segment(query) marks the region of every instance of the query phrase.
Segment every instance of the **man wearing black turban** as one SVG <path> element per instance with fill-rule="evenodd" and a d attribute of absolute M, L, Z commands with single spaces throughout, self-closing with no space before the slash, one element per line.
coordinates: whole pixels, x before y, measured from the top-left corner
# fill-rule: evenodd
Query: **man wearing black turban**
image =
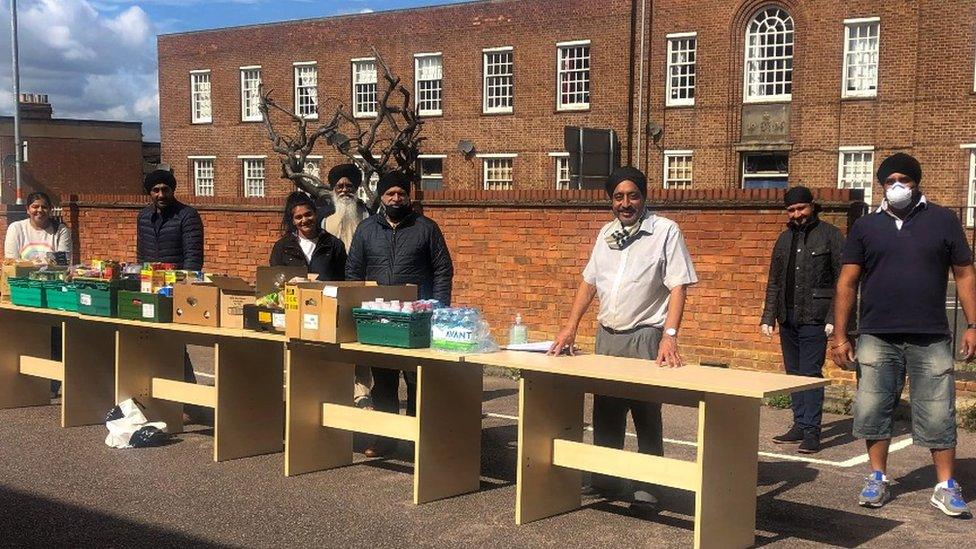
<path fill-rule="evenodd" d="M 332 168 L 328 175 L 328 182 L 332 188 L 335 211 L 324 220 L 323 227 L 326 231 L 340 239 L 344 244 L 348 253 L 354 234 L 360 223 L 370 215 L 369 211 L 365 204 L 358 198 L 357 194 L 362 182 L 362 172 L 355 164 L 341 164 Z"/>
<path fill-rule="evenodd" d="M 346 263 L 346 279 L 356 281 L 375 281 L 381 285 L 417 284 L 419 299 L 435 299 L 445 306 L 450 306 L 454 271 L 451 257 L 443 235 L 437 223 L 414 210 L 410 200 L 412 182 L 407 175 L 396 171 L 383 174 L 377 184 L 377 193 L 382 204 L 381 211 L 362 222 L 354 235 Z M 398 394 L 400 371 L 386 368 L 372 368 L 373 385 L 371 393 L 374 409 L 390 413 L 399 413 L 399 399 Z M 417 372 L 402 371 L 407 387 L 407 415 L 416 415 Z M 368 458 L 391 454 L 396 448 L 396 440 L 380 438 L 365 451 Z"/>
<path fill-rule="evenodd" d="M 951 517 L 970 513 L 954 475 L 957 439 L 954 339 L 959 342 L 959 358 L 968 362 L 976 356 L 976 272 L 968 239 L 956 212 L 928 201 L 919 188 L 923 174 L 919 161 L 906 153 L 897 153 L 882 161 L 876 174 L 886 195 L 878 210 L 858 219 L 851 228 L 841 257 L 843 264 L 836 291 L 835 329 L 831 358 L 839 365 L 857 364 L 858 382 L 853 411 L 853 436 L 865 439 L 871 470 L 857 499 L 861 506 L 879 508 L 889 499 L 887 468 L 894 412 L 907 378 L 912 414 L 912 444 L 930 450 L 937 482 L 928 503 Z M 946 313 L 947 282 L 950 269 L 956 286 L 956 292 L 968 323 L 965 331 L 951 332 Z M 857 341 L 847 338 L 847 327 L 855 302 L 859 304 Z"/>
<path fill-rule="evenodd" d="M 828 339 L 833 330 L 833 302 L 834 286 L 840 273 L 840 259 L 843 237 L 838 228 L 818 218 L 819 209 L 810 190 L 803 186 L 795 186 L 784 194 L 784 203 L 788 220 L 786 229 L 779 235 L 772 252 L 764 308 L 761 319 L 761 333 L 771 338 L 775 325 L 779 325 L 781 347 L 786 373 L 821 378 Z M 820 388 L 794 393 L 791 398 L 794 419 L 791 428 L 784 434 L 773 437 L 773 442 L 780 444 L 799 444 L 798 452 L 810 454 L 819 451 L 824 390 Z"/>
<path fill-rule="evenodd" d="M 623 167 L 613 172 L 605 185 L 615 219 L 601 229 L 586 267 L 566 327 L 557 335 L 549 354 L 574 353 L 573 345 L 580 322 L 594 297 L 599 296 L 600 307 L 597 318 L 596 353 L 611 356 L 656 360 L 659 366 L 681 367 L 677 341 L 688 286 L 696 283 L 698 279 L 682 234 L 675 222 L 655 214 L 647 209 L 647 179 L 643 173 L 633 167 Z M 661 404 L 595 394 L 593 410 L 593 436 L 595 445 L 622 449 L 628 410 L 636 426 L 639 453 L 663 455 Z M 656 499 L 648 485 L 638 482 L 624 496 L 635 510 L 650 511 L 656 506 Z M 583 489 L 587 494 L 614 497 L 621 493 L 616 479 L 594 474 L 591 484 Z"/>

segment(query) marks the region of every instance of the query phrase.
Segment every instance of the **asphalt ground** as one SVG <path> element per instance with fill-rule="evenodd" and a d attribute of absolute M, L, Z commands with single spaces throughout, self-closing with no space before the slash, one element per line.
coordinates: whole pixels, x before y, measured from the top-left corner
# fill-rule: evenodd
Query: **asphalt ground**
<path fill-rule="evenodd" d="M 104 446 L 104 426 L 60 429 L 57 405 L 0 411 L 0 546 L 7 547 L 523 547 L 597 547 L 620 546 L 686 547 L 692 545 L 694 500 L 689 492 L 660 488 L 660 512 L 637 516 L 625 504 L 589 498 L 580 510 L 518 527 L 514 523 L 517 386 L 510 378 L 485 377 L 481 491 L 420 506 L 412 505 L 412 447 L 406 442 L 392 459 L 368 460 L 358 453 L 354 466 L 285 478 L 282 453 L 216 464 L 212 462 L 212 428 L 195 424 L 165 447 L 117 450 Z M 927 450 L 909 445 L 909 425 L 900 421 L 889 468 L 894 499 L 880 510 L 859 508 L 855 500 L 867 468 L 862 443 L 850 438 L 850 417 L 824 415 L 824 451 L 807 459 L 768 440 L 786 429 L 792 419 L 789 410 L 762 409 L 756 544 L 778 547 L 834 546 L 847 547 L 947 547 L 974 541 L 976 521 L 948 518 L 927 504 L 935 480 Z M 697 414 L 694 409 L 664 406 L 665 455 L 694 460 Z M 957 477 L 972 498 L 976 485 L 976 434 L 961 432 Z M 200 383 L 211 381 L 206 356 L 192 352 Z M 357 437 L 358 451 L 368 443 L 367 437 Z M 627 436 L 627 447 L 635 450 L 636 438 Z"/>

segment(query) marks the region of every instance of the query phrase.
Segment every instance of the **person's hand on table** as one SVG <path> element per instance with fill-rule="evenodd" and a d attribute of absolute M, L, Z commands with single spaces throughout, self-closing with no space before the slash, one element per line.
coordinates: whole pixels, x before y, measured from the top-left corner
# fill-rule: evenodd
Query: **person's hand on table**
<path fill-rule="evenodd" d="M 682 366 L 681 358 L 678 349 L 676 338 L 664 334 L 659 345 L 659 352 L 656 361 L 659 367 L 677 368 Z"/>
<path fill-rule="evenodd" d="M 570 327 L 566 327 L 559 332 L 550 348 L 547 352 L 547 355 L 553 356 L 557 356 L 565 352 L 570 355 L 575 355 L 575 344 L 576 330 Z"/>

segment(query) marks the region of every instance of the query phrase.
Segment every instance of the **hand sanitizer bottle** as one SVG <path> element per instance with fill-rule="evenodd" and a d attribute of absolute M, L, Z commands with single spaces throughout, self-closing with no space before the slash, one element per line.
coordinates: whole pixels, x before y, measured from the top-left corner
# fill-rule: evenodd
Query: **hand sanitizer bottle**
<path fill-rule="evenodd" d="M 520 344 L 527 343 L 527 327 L 522 324 L 522 318 L 520 313 L 515 316 L 514 324 L 510 326 L 509 337 L 509 345 Z"/>

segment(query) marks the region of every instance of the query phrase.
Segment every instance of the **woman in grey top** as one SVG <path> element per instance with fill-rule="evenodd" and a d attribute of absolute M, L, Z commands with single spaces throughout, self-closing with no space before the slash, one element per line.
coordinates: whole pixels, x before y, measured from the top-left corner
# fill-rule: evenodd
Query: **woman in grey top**
<path fill-rule="evenodd" d="M 66 225 L 50 217 L 52 203 L 49 196 L 42 192 L 35 192 L 27 196 L 27 210 L 28 218 L 9 225 L 6 232 L 4 250 L 4 258 L 28 260 L 40 263 L 47 263 L 47 252 L 65 252 L 70 260 L 72 245 L 70 231 Z"/>

